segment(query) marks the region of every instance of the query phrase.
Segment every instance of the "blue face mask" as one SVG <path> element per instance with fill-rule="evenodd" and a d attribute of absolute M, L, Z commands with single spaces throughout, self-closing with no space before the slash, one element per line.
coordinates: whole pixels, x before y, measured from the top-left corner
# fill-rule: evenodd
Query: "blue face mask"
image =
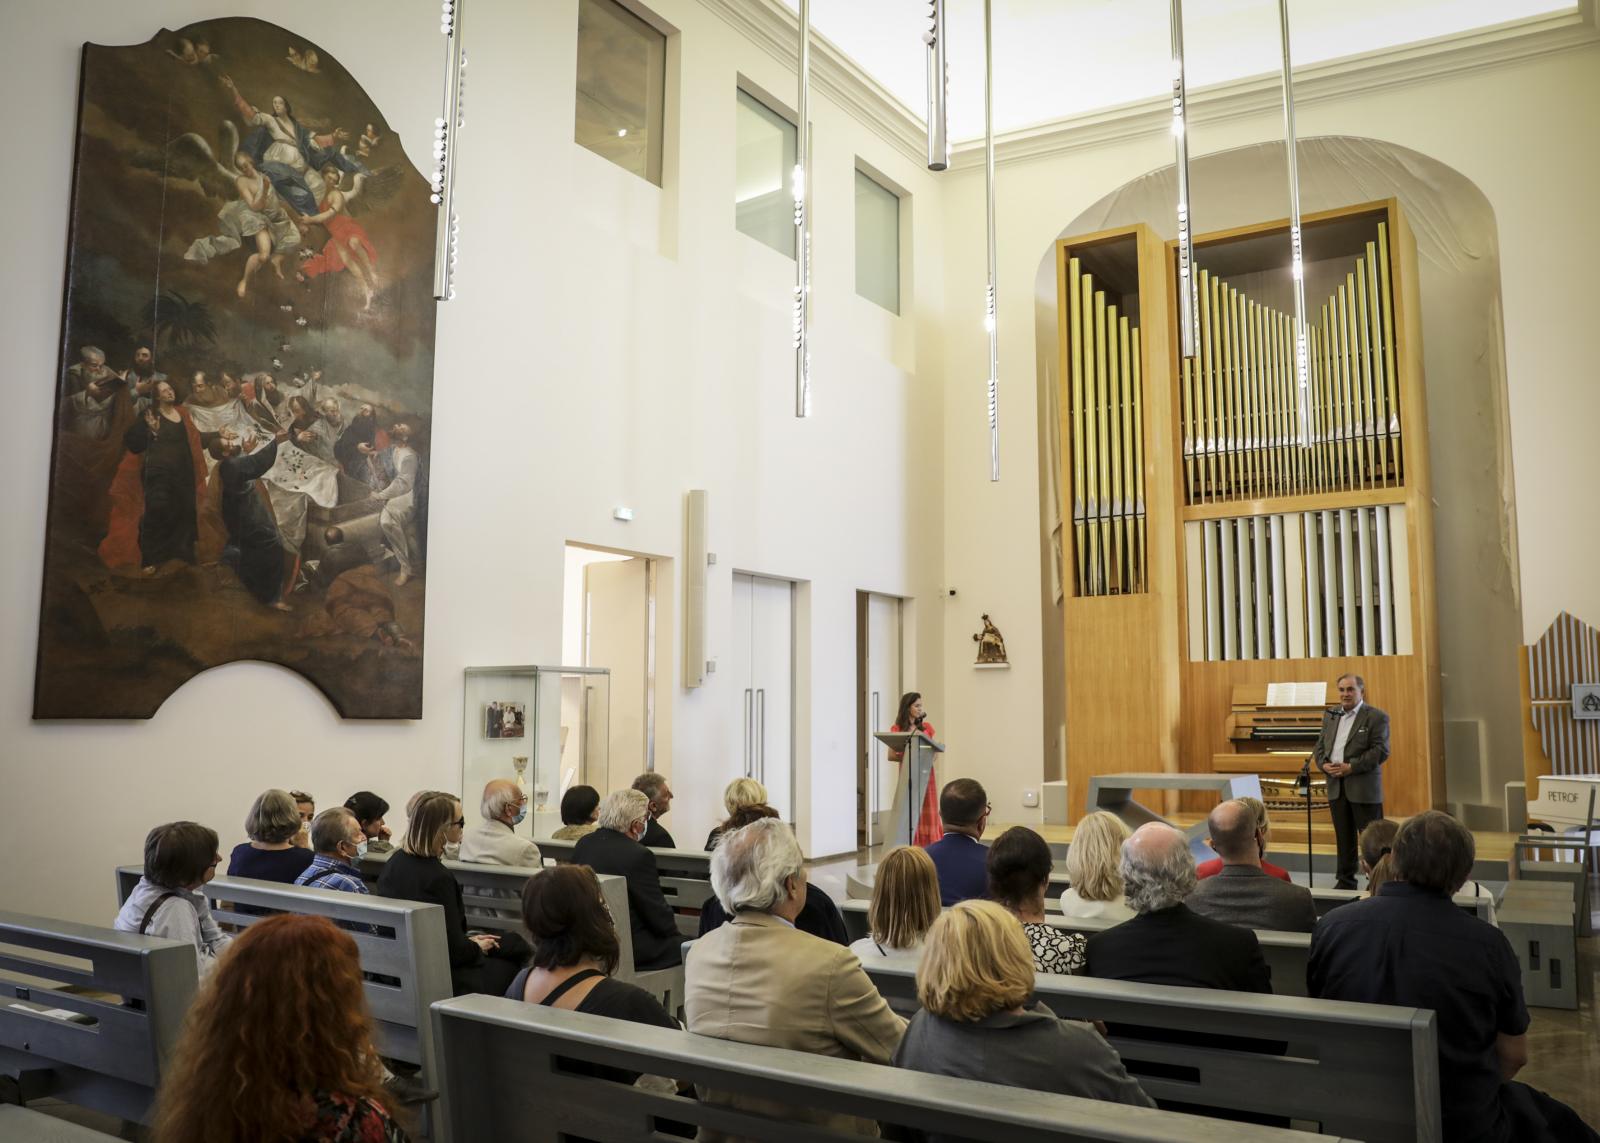
<path fill-rule="evenodd" d="M 514 826 L 523 822 L 527 816 L 527 804 L 525 801 L 518 809 L 513 819 L 512 824 Z"/>

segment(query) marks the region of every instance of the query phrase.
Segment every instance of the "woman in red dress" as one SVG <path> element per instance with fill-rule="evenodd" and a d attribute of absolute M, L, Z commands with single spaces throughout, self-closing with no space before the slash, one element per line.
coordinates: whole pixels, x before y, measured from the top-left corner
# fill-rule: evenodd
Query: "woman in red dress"
<path fill-rule="evenodd" d="M 930 767 L 926 788 L 921 794 L 922 810 L 913 840 L 914 845 L 925 846 L 941 839 L 944 833 L 938 805 L 938 786 L 935 771 Z M 922 733 L 931 739 L 937 737 L 933 725 L 925 716 L 925 710 L 920 692 L 908 692 L 902 696 L 894 725 L 890 729 L 894 732 L 909 733 L 915 731 Z M 901 761 L 904 755 L 890 750 L 888 757 L 892 761 Z"/>
<path fill-rule="evenodd" d="M 327 186 L 327 194 L 320 206 L 320 212 L 300 220 L 302 224 L 321 223 L 331 236 L 320 253 L 308 258 L 297 273 L 297 279 L 302 281 L 326 273 L 348 270 L 361 286 L 365 295 L 365 308 L 369 309 L 377 288 L 376 269 L 377 253 L 364 228 L 347 213 L 349 205 L 361 193 L 362 176 L 357 175 L 349 192 L 341 190 L 342 171 L 329 163 L 320 171 Z"/>

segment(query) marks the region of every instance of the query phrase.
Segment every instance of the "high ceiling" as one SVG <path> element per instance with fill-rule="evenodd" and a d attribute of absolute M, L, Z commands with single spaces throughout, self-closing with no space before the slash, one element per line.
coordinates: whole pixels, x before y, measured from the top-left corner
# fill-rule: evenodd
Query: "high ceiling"
<path fill-rule="evenodd" d="M 1167 93 L 1170 83 L 1169 3 L 1165 0 L 993 0 L 995 130 L 999 134 Z M 1576 7 L 1572 0 L 1290 0 L 1292 46 L 1296 67 L 1481 29 Z M 811 0 L 812 28 L 834 44 L 921 119 L 926 109 L 926 0 Z M 1187 67 L 1191 89 L 1281 70 L 1277 0 L 1191 0 L 1183 6 Z M 983 136 L 983 0 L 947 0 L 950 71 L 949 125 L 952 141 L 961 142 Z M 797 10 L 799 0 L 782 0 Z"/>

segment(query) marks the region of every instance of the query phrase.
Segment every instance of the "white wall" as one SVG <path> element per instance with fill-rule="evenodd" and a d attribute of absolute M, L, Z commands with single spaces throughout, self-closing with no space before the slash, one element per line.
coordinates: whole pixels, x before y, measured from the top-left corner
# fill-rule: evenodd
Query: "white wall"
<path fill-rule="evenodd" d="M 1498 221 L 1513 464 L 1517 506 L 1524 642 L 1534 641 L 1561 609 L 1600 622 L 1600 539 L 1592 497 L 1600 479 L 1592 317 L 1600 298 L 1593 267 L 1600 262 L 1600 220 L 1592 201 L 1600 166 L 1600 45 L 1449 76 L 1301 103 L 1296 114 L 1301 135 L 1357 135 L 1396 143 L 1430 155 L 1468 177 L 1486 194 Z M 1000 164 L 997 175 L 1003 481 L 992 486 L 979 475 L 988 451 L 981 391 L 987 348 L 979 320 L 985 278 L 982 168 L 954 170 L 944 184 L 943 250 L 947 288 L 946 579 L 960 589 L 958 612 L 947 625 L 944 716 L 939 725 L 953 743 L 984 743 L 984 778 L 999 821 L 1031 820 L 1020 799 L 1041 775 L 1040 550 L 1033 290 L 1039 262 L 1060 230 L 1097 199 L 1137 176 L 1173 162 L 1170 135 L 1150 132 Z M 1208 124 L 1191 129 L 1192 157 L 1282 138 L 1282 114 L 1271 107 Z M 974 672 L 969 634 L 984 609 L 1004 631 L 1014 668 L 1008 672 Z M 1464 605 L 1440 624 L 1473 624 L 1473 609 Z M 1197 226 L 1205 231 L 1203 187 L 1195 188 Z"/>
<path fill-rule="evenodd" d="M 6 618 L 0 662 L 0 866 L 15 872 L 0 889 L 0 907 L 96 920 L 112 915 L 111 864 L 136 861 L 149 826 L 183 816 L 214 825 L 231 846 L 252 796 L 269 785 L 305 787 L 325 806 L 368 787 L 400 806 L 417 787 L 456 788 L 460 777 L 463 666 L 557 661 L 562 655 L 564 544 L 569 541 L 679 557 L 684 491 L 709 490 L 709 655 L 720 655 L 728 632 L 733 567 L 803 580 L 797 809 L 810 853 L 854 847 L 854 592 L 861 588 L 931 599 L 942 549 L 939 189 L 932 177 L 824 98 L 814 96 L 815 416 L 794 420 L 788 303 L 793 264 L 733 229 L 735 74 L 778 92 L 794 90 L 787 68 L 693 0 L 661 0 L 653 9 L 681 33 L 670 52 L 667 189 L 646 184 L 573 144 L 576 0 L 480 0 L 471 7 L 468 121 L 459 156 L 464 251 L 458 300 L 441 308 L 437 352 L 424 716 L 419 722 L 343 723 L 311 685 L 276 667 L 244 662 L 193 679 L 148 723 L 32 723 L 30 711 L 80 40 L 127 44 L 220 12 L 206 0 L 138 4 L 83 0 L 30 9 L 25 36 L 9 10 L 0 55 L 0 98 L 28 114 L 27 175 L 7 180 L 4 339 L 11 351 L 13 441 L 4 458 L 9 510 L 0 515 L 0 607 Z M 415 155 L 423 158 L 440 87 L 440 42 L 430 5 L 239 1 L 224 8 L 299 30 L 360 77 Z M 853 177 L 858 155 L 912 193 L 910 233 L 918 254 L 899 320 L 854 295 Z M 677 800 L 669 826 L 698 838 L 720 814 L 720 792 L 695 781 L 696 759 L 736 748 L 732 700 L 714 675 L 692 693 L 677 684 L 661 684 Z M 916 685 L 939 695 L 941 612 L 924 607 Z M 506 497 L 523 506 L 515 530 L 502 526 Z M 610 519 L 617 503 L 635 508 L 631 525 Z"/>

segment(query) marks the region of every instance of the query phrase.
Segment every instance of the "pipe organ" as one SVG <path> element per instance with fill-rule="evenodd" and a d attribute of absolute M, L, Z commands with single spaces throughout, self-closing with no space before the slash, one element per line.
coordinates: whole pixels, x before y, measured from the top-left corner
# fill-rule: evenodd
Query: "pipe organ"
<path fill-rule="evenodd" d="M 1349 671 L 1366 677 L 1370 701 L 1391 713 L 1393 753 L 1384 768 L 1388 812 L 1408 814 L 1443 801 L 1443 756 L 1433 584 L 1432 523 L 1415 247 L 1399 204 L 1393 200 L 1305 216 L 1302 227 L 1309 335 L 1305 384 L 1296 368 L 1288 223 L 1279 221 L 1193 238 L 1199 317 L 1194 357 L 1177 354 L 1177 250 L 1138 226 L 1060 240 L 1057 251 L 1061 472 L 1070 589 L 1064 602 L 1069 793 L 1077 800 L 1093 774 L 1132 770 L 1209 771 L 1249 763 L 1229 741 L 1227 723 L 1239 688 L 1276 682 L 1327 681 Z"/>

